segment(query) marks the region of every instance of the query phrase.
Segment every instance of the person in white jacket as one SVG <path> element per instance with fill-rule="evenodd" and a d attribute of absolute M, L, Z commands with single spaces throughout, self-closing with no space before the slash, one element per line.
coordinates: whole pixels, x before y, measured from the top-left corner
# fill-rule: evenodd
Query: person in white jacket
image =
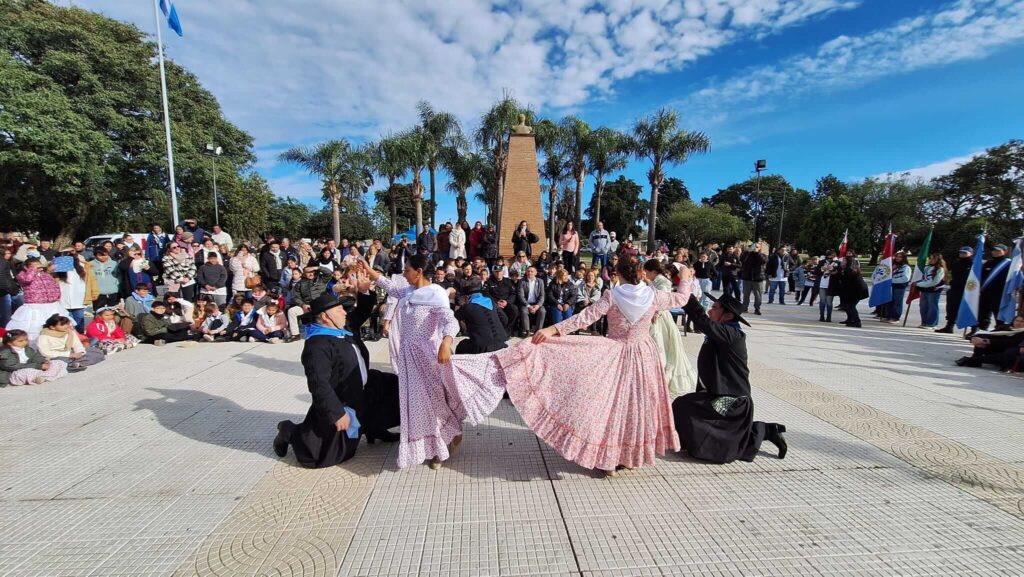
<path fill-rule="evenodd" d="M 449 237 L 450 246 L 449 251 L 449 259 L 453 260 L 457 258 L 467 258 L 466 245 L 466 234 L 460 223 L 451 230 Z"/>
<path fill-rule="evenodd" d="M 236 252 L 234 257 L 230 260 L 230 270 L 233 275 L 231 285 L 232 290 L 236 293 L 247 293 L 250 289 L 246 287 L 246 280 L 254 276 L 259 273 L 260 269 L 257 259 L 249 251 L 245 246 L 240 246 Z"/>

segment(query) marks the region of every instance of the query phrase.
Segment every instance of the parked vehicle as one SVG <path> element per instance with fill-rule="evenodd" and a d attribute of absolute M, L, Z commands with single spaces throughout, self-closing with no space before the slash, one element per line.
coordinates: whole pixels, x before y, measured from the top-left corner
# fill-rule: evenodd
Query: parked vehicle
<path fill-rule="evenodd" d="M 92 250 L 98 247 L 104 242 L 108 240 L 112 242 L 123 237 L 125 233 L 110 233 L 91 236 L 84 241 L 84 244 L 87 249 Z M 127 233 L 132 236 L 133 240 L 145 250 L 148 233 Z"/>

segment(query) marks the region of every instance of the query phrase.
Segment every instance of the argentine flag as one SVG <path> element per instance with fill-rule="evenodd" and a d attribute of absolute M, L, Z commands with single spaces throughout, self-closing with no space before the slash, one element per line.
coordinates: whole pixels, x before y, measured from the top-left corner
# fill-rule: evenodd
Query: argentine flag
<path fill-rule="evenodd" d="M 977 327 L 981 285 L 981 272 L 984 253 L 985 233 L 979 235 L 974 258 L 965 287 L 957 318 L 955 324 L 959 328 Z"/>
<path fill-rule="evenodd" d="M 996 320 L 1008 325 L 1012 324 L 1020 299 L 1019 293 L 1024 291 L 1024 269 L 1022 269 L 1022 252 L 1024 252 L 1024 237 L 1016 239 L 1014 248 L 1005 286 Z"/>
<path fill-rule="evenodd" d="M 869 300 L 869 307 L 875 307 L 892 302 L 892 262 L 896 237 L 890 231 L 886 237 L 883 252 L 882 259 L 876 267 L 872 275 L 872 288 Z"/>
<path fill-rule="evenodd" d="M 168 8 L 167 0 L 159 0 L 159 7 L 165 18 L 167 18 L 169 28 L 170 28 L 177 33 L 179 37 L 183 37 L 183 30 L 173 1 Z"/>

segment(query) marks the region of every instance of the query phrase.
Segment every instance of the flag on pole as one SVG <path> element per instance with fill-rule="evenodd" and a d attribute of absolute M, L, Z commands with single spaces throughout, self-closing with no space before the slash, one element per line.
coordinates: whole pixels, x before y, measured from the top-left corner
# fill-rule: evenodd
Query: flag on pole
<path fill-rule="evenodd" d="M 844 233 L 844 235 L 841 244 L 839 248 L 838 255 L 840 258 L 844 258 L 846 256 L 848 240 L 848 228 Z"/>
<path fill-rule="evenodd" d="M 980 296 L 983 257 L 986 233 L 982 232 L 979 236 L 974 258 L 965 286 L 957 318 L 955 323 L 958 328 L 965 328 L 977 326 Z"/>
<path fill-rule="evenodd" d="M 172 1 L 168 7 L 167 0 L 159 0 L 159 6 L 161 11 L 167 20 L 169 28 L 176 32 L 179 37 L 183 37 L 183 30 L 175 6 Z"/>
<path fill-rule="evenodd" d="M 892 234 L 891 229 L 885 239 L 884 244 L 882 258 L 876 267 L 872 275 L 872 288 L 869 300 L 869 307 L 875 307 L 892 302 L 892 265 L 896 236 Z"/>
<path fill-rule="evenodd" d="M 1013 321 L 1021 298 L 1020 294 L 1024 291 L 1024 260 L 1021 259 L 1024 252 L 1024 236 L 1015 240 L 1015 244 L 1000 306 L 997 316 L 997 321 L 1010 325 Z"/>
<path fill-rule="evenodd" d="M 916 283 L 923 279 L 928 260 L 930 253 L 930 246 L 932 239 L 933 230 L 931 228 L 921 248 L 918 253 L 917 262 L 913 272 L 910 289 L 907 296 L 906 304 L 910 304 L 914 300 L 920 297 L 920 293 L 916 287 Z"/>

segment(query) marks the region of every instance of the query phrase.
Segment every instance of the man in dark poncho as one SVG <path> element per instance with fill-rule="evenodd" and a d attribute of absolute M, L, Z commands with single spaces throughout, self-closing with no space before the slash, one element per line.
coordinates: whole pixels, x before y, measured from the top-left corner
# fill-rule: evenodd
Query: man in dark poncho
<path fill-rule="evenodd" d="M 508 318 L 490 297 L 483 295 L 478 286 L 468 296 L 467 300 L 455 313 L 455 318 L 465 324 L 468 338 L 460 342 L 455 349 L 455 354 L 474 354 L 492 352 L 505 348 L 508 337 L 505 327 Z"/>
<path fill-rule="evenodd" d="M 379 439 L 389 442 L 397 440 L 398 436 L 386 430 L 399 424 L 398 384 L 396 375 L 369 369 L 369 352 L 358 336 L 360 326 L 372 309 L 374 297 L 361 289 L 356 296 L 354 309 L 349 313 L 344 305 L 352 305 L 351 299 L 339 300 L 332 292 L 325 293 L 313 301 L 308 318 L 307 334 L 301 358 L 312 397 L 312 404 L 303 422 L 296 424 L 289 420 L 278 423 L 278 433 L 273 444 L 276 455 L 284 458 L 290 444 L 300 465 L 309 468 L 329 467 L 354 457 L 361 435 L 365 434 L 369 443 Z"/>
<path fill-rule="evenodd" d="M 728 463 L 737 459 L 753 461 L 763 440 L 767 440 L 778 447 L 780 460 L 786 456 L 787 446 L 784 438 L 785 426 L 777 423 L 766 423 L 753 420 L 753 412 L 745 336 L 740 323 L 750 326 L 741 316 L 742 304 L 730 295 L 724 295 L 718 299 L 708 295 L 715 303 L 707 314 L 695 297 L 691 297 L 684 309 L 696 328 L 706 336 L 698 357 L 698 391 L 677 398 L 673 403 L 673 415 L 682 446 L 694 458 L 717 463 Z"/>

